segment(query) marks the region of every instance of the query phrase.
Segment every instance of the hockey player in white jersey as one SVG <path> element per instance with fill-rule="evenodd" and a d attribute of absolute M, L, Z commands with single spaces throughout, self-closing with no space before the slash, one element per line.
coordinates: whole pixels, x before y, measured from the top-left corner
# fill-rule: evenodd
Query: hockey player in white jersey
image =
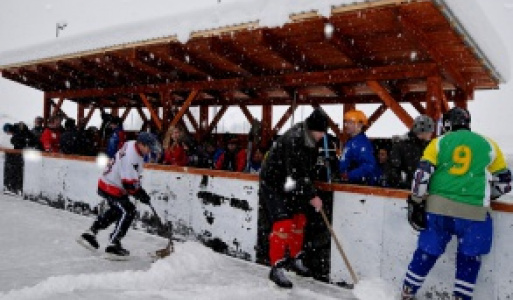
<path fill-rule="evenodd" d="M 98 182 L 98 194 L 106 200 L 109 206 L 107 210 L 98 216 L 88 231 L 82 234 L 77 241 L 85 247 L 91 250 L 95 250 L 99 248 L 99 244 L 96 238 L 97 233 L 115 223 L 114 229 L 110 235 L 110 244 L 105 248 L 105 252 L 110 256 L 121 259 L 129 255 L 129 251 L 123 248 L 121 244 L 121 240 L 125 235 L 129 228 L 134 218 L 136 211 L 135 205 L 130 201 L 128 196 L 130 195 L 144 204 L 149 204 L 151 198 L 141 186 L 141 174 L 143 170 L 144 161 L 144 157 L 151 152 L 155 153 L 161 151 L 160 143 L 157 140 L 154 135 L 146 132 L 141 132 L 135 140 L 125 143 L 122 147 L 110 161 Z"/>

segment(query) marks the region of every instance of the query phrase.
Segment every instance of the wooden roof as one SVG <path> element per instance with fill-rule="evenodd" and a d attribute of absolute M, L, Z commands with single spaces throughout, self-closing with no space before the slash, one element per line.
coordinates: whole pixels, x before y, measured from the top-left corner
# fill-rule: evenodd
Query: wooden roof
<path fill-rule="evenodd" d="M 441 76 L 443 90 L 450 101 L 457 96 L 470 99 L 475 89 L 498 89 L 499 79 L 478 49 L 469 44 L 468 40 L 436 2 L 423 0 L 415 1 L 387 0 L 332 8 L 331 17 L 324 17 L 314 12 L 291 16 L 291 21 L 283 26 L 274 28 L 260 28 L 255 22 L 220 29 L 197 32 L 184 44 L 170 37 L 134 44 L 119 45 L 81 53 L 76 53 L 0 67 L 3 77 L 43 91 L 51 98 L 67 98 L 82 104 L 94 103 L 106 107 L 144 107 L 147 100 L 154 107 L 162 106 L 161 95 L 167 92 L 175 103 L 182 103 L 192 91 L 199 91 L 191 105 L 290 104 L 295 94 L 297 103 L 381 103 L 380 91 L 373 87 L 372 82 L 377 82 L 399 102 L 425 102 L 429 83 L 428 77 Z M 331 36 L 325 34 L 331 27 L 334 31 Z M 141 99 L 140 94 L 145 94 L 147 99 Z"/>

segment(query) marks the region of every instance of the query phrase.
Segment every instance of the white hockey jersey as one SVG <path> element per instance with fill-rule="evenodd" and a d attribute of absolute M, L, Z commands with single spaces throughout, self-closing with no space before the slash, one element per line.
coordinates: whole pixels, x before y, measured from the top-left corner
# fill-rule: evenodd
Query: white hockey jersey
<path fill-rule="evenodd" d="M 98 183 L 98 188 L 110 195 L 118 197 L 128 194 L 134 194 L 139 189 L 141 185 L 140 181 L 144 163 L 144 156 L 139 151 L 136 145 L 136 141 L 127 141 L 109 162 Z"/>

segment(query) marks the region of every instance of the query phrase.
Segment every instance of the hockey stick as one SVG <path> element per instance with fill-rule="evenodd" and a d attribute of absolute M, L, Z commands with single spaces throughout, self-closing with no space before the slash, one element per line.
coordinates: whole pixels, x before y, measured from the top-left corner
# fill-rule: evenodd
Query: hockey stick
<path fill-rule="evenodd" d="M 338 250 L 343 259 L 344 262 L 351 276 L 353 281 L 353 285 L 357 284 L 358 280 L 356 275 L 343 249 L 341 244 L 338 239 L 325 213 L 323 208 L 321 206 L 320 212 L 325 224 L 329 230 L 332 237 L 336 244 Z M 327 133 L 323 136 L 324 142 L 324 147 L 326 162 L 327 162 L 326 166 L 328 181 L 328 183 L 331 183 L 331 171 L 329 159 L 328 146 L 328 138 Z"/>
<path fill-rule="evenodd" d="M 172 241 L 172 228 L 169 228 L 169 232 L 168 243 L 166 247 L 162 249 L 156 250 L 155 255 L 156 258 L 164 258 L 168 256 L 173 252 L 174 252 L 174 245 Z M 151 203 L 149 203 L 149 207 L 150 207 L 153 213 L 159 221 L 160 224 L 163 229 L 164 225 L 161 219 L 157 213 L 155 209 Z"/>
<path fill-rule="evenodd" d="M 353 282 L 353 284 L 357 284 L 358 283 L 358 279 L 343 249 L 341 244 L 338 239 L 330 224 L 328 219 L 323 209 L 321 207 L 320 212 L 322 217 L 325 223 L 329 230 L 331 235 L 335 242 L 338 250 L 341 255 L 346 266 L 352 278 Z"/>

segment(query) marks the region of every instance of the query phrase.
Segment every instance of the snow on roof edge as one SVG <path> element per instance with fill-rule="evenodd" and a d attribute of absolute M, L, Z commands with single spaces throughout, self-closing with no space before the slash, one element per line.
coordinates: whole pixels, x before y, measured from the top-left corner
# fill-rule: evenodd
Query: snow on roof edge
<path fill-rule="evenodd" d="M 508 52 L 504 44 L 482 12 L 479 6 L 473 0 L 433 0 L 441 9 L 442 14 L 453 24 L 455 30 L 463 36 L 465 42 L 490 72 L 493 77 L 501 83 L 505 83 L 510 79 Z M 467 7 L 462 7 L 463 1 Z M 477 18 L 481 21 L 476 22 Z"/>

